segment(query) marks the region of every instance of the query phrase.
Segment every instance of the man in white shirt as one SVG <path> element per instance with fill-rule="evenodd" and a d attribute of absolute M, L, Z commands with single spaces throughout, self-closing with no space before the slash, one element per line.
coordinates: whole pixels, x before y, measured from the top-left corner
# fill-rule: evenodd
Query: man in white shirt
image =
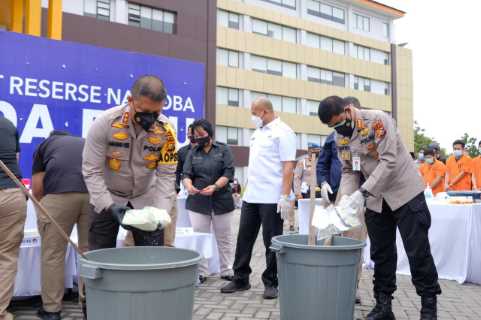
<path fill-rule="evenodd" d="M 252 119 L 257 129 L 251 137 L 247 186 L 243 199 L 234 265 L 234 280 L 221 289 L 221 293 L 231 293 L 250 289 L 249 276 L 252 271 L 249 265 L 254 244 L 261 226 L 263 230 L 263 238 L 266 251 L 266 268 L 262 276 L 265 289 L 263 296 L 266 300 L 277 298 L 278 293 L 277 288 L 278 284 L 276 260 L 275 253 L 270 250 L 271 241 L 272 237 L 283 234 L 283 220 L 287 219 L 291 204 L 288 198 L 291 191 L 293 172 L 296 162 L 296 140 L 294 131 L 283 122 L 275 115 L 272 104 L 267 98 L 261 97 L 253 102 L 251 107 Z"/>

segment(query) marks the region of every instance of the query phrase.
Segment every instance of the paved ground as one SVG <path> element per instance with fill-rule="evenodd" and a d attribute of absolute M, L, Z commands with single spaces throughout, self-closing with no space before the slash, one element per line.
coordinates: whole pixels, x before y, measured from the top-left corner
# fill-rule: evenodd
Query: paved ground
<path fill-rule="evenodd" d="M 218 289 L 227 282 L 214 277 L 207 280 L 195 293 L 194 320 L 215 319 L 227 320 L 268 319 L 280 319 L 279 306 L 277 301 L 262 299 L 263 286 L 260 280 L 260 275 L 264 267 L 264 251 L 261 236 L 256 243 L 253 258 L 253 276 L 251 280 L 253 288 L 248 291 L 231 295 L 221 295 Z M 460 285 L 453 281 L 441 280 L 443 293 L 440 297 L 438 306 L 439 310 L 438 315 L 440 320 L 449 319 L 477 320 L 481 319 L 481 286 L 468 284 Z M 404 276 L 398 276 L 398 289 L 395 294 L 393 306 L 397 319 L 419 319 L 419 311 L 420 305 L 419 300 L 410 281 L 410 277 Z M 362 298 L 362 305 L 356 306 L 355 319 L 363 319 L 372 307 L 374 302 L 371 292 L 372 271 L 364 271 L 361 280 L 360 291 Z M 38 300 L 34 299 L 15 303 L 12 308 L 18 320 L 24 320 L 39 319 L 35 316 Z M 66 301 L 64 306 L 63 319 L 68 320 L 78 320 L 82 319 L 80 310 L 75 303 Z"/>

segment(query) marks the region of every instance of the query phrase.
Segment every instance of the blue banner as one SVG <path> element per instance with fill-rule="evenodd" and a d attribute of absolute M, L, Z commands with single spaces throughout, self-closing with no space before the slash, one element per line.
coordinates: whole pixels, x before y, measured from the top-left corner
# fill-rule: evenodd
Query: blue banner
<path fill-rule="evenodd" d="M 13 122 L 18 129 L 21 146 L 20 162 L 23 176 L 30 177 L 32 158 L 35 147 L 48 136 L 53 129 L 67 131 L 74 135 L 85 137 L 88 130 L 95 118 L 104 110 L 110 107 L 123 104 L 130 93 L 129 90 L 136 78 L 146 74 L 156 75 L 164 81 L 168 95 L 164 112 L 176 126 L 180 144 L 186 140 L 186 128 L 193 120 L 204 117 L 204 90 L 205 66 L 201 63 L 165 57 L 123 51 L 63 41 L 57 41 L 8 32 L 0 30 L 0 113 Z"/>

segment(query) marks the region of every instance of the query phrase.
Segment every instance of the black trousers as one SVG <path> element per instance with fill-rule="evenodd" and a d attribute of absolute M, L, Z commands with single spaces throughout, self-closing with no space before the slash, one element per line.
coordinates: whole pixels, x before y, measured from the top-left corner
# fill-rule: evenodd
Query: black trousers
<path fill-rule="evenodd" d="M 241 212 L 240 223 L 237 241 L 234 265 L 233 264 L 234 274 L 234 281 L 244 284 L 249 283 L 249 276 L 252 271 L 250 267 L 250 262 L 254 245 L 259 232 L 261 225 L 262 229 L 263 240 L 265 248 L 266 268 L 262 275 L 262 281 L 266 287 L 277 287 L 278 285 L 276 257 L 274 252 L 270 250 L 271 242 L 272 237 L 283 234 L 283 221 L 277 211 L 277 204 L 260 204 L 243 202 Z"/>
<path fill-rule="evenodd" d="M 383 292 L 391 295 L 396 289 L 396 272 L 397 262 L 396 239 L 396 226 L 399 230 L 409 262 L 412 280 L 418 295 L 423 296 L 433 296 L 442 292 L 438 283 L 438 274 L 431 254 L 428 233 L 431 222 L 431 217 L 423 193 L 421 193 L 397 210 L 392 211 L 386 202 L 383 202 L 382 213 L 377 213 L 367 209 L 365 215 L 365 219 L 371 244 L 370 250 L 371 258 L 375 263 L 373 284 L 375 293 Z"/>
<path fill-rule="evenodd" d="M 89 250 L 93 250 L 109 248 L 116 248 L 117 237 L 119 229 L 119 225 L 116 219 L 109 213 L 103 212 L 98 214 L 91 205 L 90 215 L 89 238 L 88 240 L 89 244 Z M 136 246 L 162 246 L 164 243 L 164 230 L 159 230 L 151 232 L 147 232 L 132 228 L 133 239 Z M 126 206 L 132 207 L 130 203 Z"/>

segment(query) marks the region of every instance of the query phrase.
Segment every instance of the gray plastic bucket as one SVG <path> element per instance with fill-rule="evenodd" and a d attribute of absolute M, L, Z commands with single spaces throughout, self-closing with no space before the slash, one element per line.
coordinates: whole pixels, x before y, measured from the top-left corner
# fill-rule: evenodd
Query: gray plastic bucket
<path fill-rule="evenodd" d="M 201 258 L 197 252 L 183 249 L 164 247 L 128 247 L 96 250 L 85 253 L 87 260 L 80 258 L 80 276 L 85 280 L 88 320 L 164 320 L 192 320 L 194 296 L 194 289 L 197 278 L 197 265 Z"/>
<path fill-rule="evenodd" d="M 281 235 L 273 238 L 271 249 L 276 252 L 278 269 L 280 310 L 281 320 L 353 320 L 358 267 L 361 257 L 361 252 L 365 242 L 343 237 L 334 237 L 333 241 L 331 246 L 323 246 L 321 241 L 315 246 L 308 246 L 308 235 Z"/>

